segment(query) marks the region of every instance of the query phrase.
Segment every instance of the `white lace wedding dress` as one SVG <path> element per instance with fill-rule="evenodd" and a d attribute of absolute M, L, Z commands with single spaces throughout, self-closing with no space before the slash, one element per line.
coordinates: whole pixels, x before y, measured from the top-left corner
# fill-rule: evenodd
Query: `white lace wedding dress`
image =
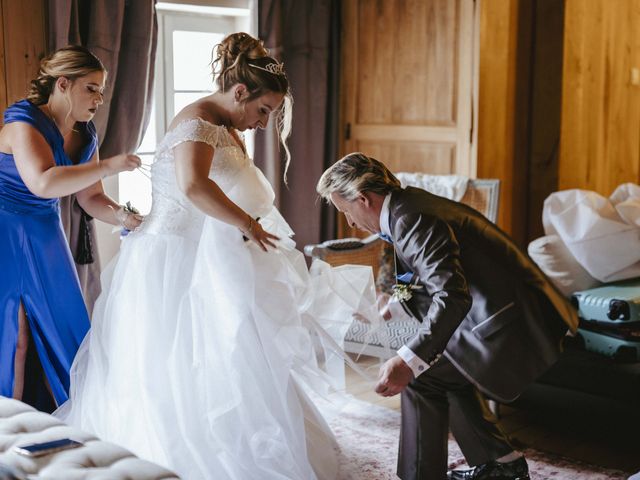
<path fill-rule="evenodd" d="M 309 274 L 303 257 L 289 238 L 292 231 L 273 206 L 274 190 L 225 128 L 195 118 L 181 123 L 160 142 L 152 169 L 153 208 L 139 229 L 124 239 L 119 256 L 103 273 L 103 292 L 96 303 L 91 328 L 73 364 L 70 400 L 55 413 L 65 421 L 130 449 L 138 455 L 168 467 L 185 479 L 334 479 L 337 471 L 336 448 L 333 434 L 304 391 L 311 384 L 319 385 L 328 377 L 319 367 L 314 345 L 330 343 L 326 331 L 339 342 L 348 327 L 352 311 L 373 304 L 374 296 L 371 272 L 358 267 L 333 269 L 319 262 Z M 215 148 L 210 176 L 230 198 L 260 222 L 264 228 L 282 238 L 278 251 L 263 252 L 252 242 L 244 241 L 238 229 L 200 213 L 176 186 L 173 147 L 185 141 L 205 142 Z"/>

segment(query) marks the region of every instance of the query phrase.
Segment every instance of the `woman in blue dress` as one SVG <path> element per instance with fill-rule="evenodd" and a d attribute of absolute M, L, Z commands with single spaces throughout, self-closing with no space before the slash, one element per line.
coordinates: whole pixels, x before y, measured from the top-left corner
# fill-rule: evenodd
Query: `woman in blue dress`
<path fill-rule="evenodd" d="M 38 77 L 32 81 L 27 98 L 8 107 L 4 114 L 4 127 L 0 133 L 0 300 L 0 395 L 22 399 L 46 409 L 62 404 L 68 397 L 70 368 L 77 350 L 89 327 L 89 321 L 71 254 L 61 226 L 59 211 L 59 197 L 76 193 L 79 204 L 90 215 L 108 223 L 135 229 L 142 219 L 127 212 L 104 193 L 101 182 L 103 177 L 139 167 L 141 161 L 136 155 L 123 154 L 99 161 L 96 130 L 91 120 L 102 103 L 106 71 L 100 60 L 82 46 L 68 46 L 55 52 L 41 62 Z M 32 362 L 42 374 L 30 375 Z M 30 386 L 28 396 L 25 385 Z"/>

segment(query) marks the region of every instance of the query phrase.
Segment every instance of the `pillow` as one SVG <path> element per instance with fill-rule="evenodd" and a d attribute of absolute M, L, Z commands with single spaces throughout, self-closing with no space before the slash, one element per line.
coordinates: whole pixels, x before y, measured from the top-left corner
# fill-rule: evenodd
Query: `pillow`
<path fill-rule="evenodd" d="M 393 287 L 396 282 L 395 274 L 394 249 L 392 245 L 385 242 L 383 248 L 382 254 L 380 258 L 379 268 L 375 283 L 376 283 L 376 290 L 380 293 L 386 293 L 390 295 L 393 293 Z"/>
<path fill-rule="evenodd" d="M 592 277 L 578 262 L 573 256 L 560 237 L 556 235 L 548 235 L 539 238 L 531 242 L 528 247 L 528 251 L 529 255 L 540 268 L 566 297 L 570 297 L 573 292 L 593 288 L 601 284 L 600 282 Z"/>

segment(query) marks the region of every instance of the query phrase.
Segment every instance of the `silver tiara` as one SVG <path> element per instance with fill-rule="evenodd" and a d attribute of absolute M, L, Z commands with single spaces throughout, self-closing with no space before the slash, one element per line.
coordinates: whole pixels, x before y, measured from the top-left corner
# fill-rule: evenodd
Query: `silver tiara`
<path fill-rule="evenodd" d="M 249 64 L 251 67 L 266 71 L 272 74 L 277 75 L 285 76 L 284 63 L 279 63 L 276 61 L 269 63 L 264 67 L 250 63 Z"/>

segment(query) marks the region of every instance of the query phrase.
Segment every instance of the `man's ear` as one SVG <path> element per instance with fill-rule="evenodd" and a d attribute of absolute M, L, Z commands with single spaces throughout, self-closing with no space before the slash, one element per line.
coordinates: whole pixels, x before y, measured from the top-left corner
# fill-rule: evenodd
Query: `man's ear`
<path fill-rule="evenodd" d="M 358 195 L 357 201 L 361 202 L 361 204 L 365 207 L 370 207 L 372 203 L 370 193 L 368 192 L 360 192 Z"/>

